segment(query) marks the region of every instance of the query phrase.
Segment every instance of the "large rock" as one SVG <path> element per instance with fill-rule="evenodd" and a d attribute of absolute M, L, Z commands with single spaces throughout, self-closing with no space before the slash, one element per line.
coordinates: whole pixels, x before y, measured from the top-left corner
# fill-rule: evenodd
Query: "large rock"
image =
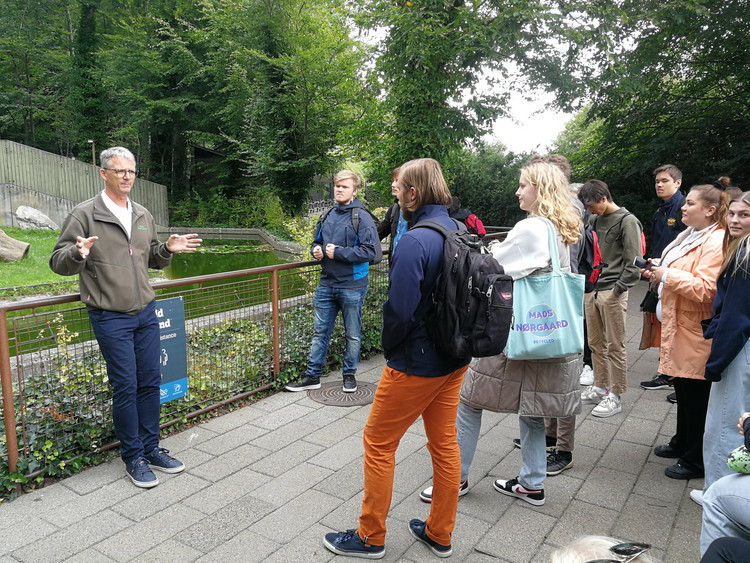
<path fill-rule="evenodd" d="M 58 225 L 42 212 L 29 206 L 22 205 L 17 208 L 15 213 L 18 224 L 22 230 L 37 229 L 55 230 L 59 229 L 59 225 Z"/>
<path fill-rule="evenodd" d="M 13 238 L 9 236 L 2 230 L 0 230 L 0 260 L 7 261 L 19 261 L 27 257 L 29 252 L 30 244 Z"/>

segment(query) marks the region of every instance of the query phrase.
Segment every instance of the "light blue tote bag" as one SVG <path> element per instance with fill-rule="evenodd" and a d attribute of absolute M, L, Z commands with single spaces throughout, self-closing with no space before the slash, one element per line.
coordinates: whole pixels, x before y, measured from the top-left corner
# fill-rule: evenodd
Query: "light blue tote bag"
<path fill-rule="evenodd" d="M 552 272 L 535 275 L 530 275 L 513 282 L 513 310 L 514 318 L 506 349 L 506 357 L 515 360 L 531 360 L 563 357 L 583 352 L 583 309 L 585 280 L 583 275 L 561 271 L 555 229 L 551 222 L 546 219 L 552 267 Z"/>

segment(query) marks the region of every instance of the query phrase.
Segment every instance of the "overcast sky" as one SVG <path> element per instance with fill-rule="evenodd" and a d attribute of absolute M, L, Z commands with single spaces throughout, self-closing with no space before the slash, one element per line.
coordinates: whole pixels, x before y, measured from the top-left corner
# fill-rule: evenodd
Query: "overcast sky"
<path fill-rule="evenodd" d="M 533 102 L 528 102 L 519 94 L 511 94 L 511 114 L 513 118 L 500 119 L 496 121 L 493 131 L 488 140 L 493 140 L 501 142 L 511 151 L 516 153 L 525 152 L 542 154 L 548 152 L 548 148 L 553 142 L 573 115 L 554 111 L 543 110 L 545 103 L 549 102 L 552 96 L 551 94 L 542 95 L 539 99 Z"/>

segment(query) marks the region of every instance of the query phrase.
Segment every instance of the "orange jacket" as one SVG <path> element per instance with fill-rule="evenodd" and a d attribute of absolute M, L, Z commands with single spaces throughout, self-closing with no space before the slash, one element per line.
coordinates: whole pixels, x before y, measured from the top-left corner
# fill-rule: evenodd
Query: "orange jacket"
<path fill-rule="evenodd" d="M 710 318 L 717 287 L 717 281 L 723 257 L 722 245 L 725 231 L 717 227 L 694 242 L 684 255 L 668 265 L 668 274 L 661 293 L 662 316 L 660 336 L 657 330 L 654 345 L 661 345 L 659 372 L 665 375 L 697 379 L 703 379 L 707 360 L 712 342 L 703 338 L 701 320 Z M 693 230 L 689 229 L 679 235 L 671 246 L 678 244 Z"/>

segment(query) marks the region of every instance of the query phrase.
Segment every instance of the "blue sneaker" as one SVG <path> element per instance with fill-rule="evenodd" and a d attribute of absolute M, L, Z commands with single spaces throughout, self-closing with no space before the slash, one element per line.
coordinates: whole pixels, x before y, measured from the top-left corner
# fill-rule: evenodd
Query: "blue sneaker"
<path fill-rule="evenodd" d="M 144 456 L 149 465 L 155 469 L 167 473 L 179 473 L 185 470 L 185 465 L 181 462 L 168 455 L 169 451 L 168 449 L 156 447 L 149 453 Z"/>
<path fill-rule="evenodd" d="M 158 479 L 150 468 L 146 460 L 142 457 L 139 457 L 126 463 L 126 472 L 135 486 L 142 488 L 151 488 L 157 486 L 159 483 Z"/>
<path fill-rule="evenodd" d="M 384 545 L 376 546 L 368 544 L 359 537 L 356 529 L 352 529 L 345 532 L 334 532 L 326 534 L 323 542 L 326 548 L 336 554 L 354 557 L 374 559 L 380 559 L 384 557 L 385 553 L 385 549 Z"/>
<path fill-rule="evenodd" d="M 409 523 L 409 530 L 415 538 L 428 546 L 435 555 L 442 558 L 446 558 L 452 556 L 452 547 L 450 544 L 446 546 L 439 544 L 428 537 L 425 530 L 426 526 L 425 522 L 418 519 L 412 519 Z"/>

